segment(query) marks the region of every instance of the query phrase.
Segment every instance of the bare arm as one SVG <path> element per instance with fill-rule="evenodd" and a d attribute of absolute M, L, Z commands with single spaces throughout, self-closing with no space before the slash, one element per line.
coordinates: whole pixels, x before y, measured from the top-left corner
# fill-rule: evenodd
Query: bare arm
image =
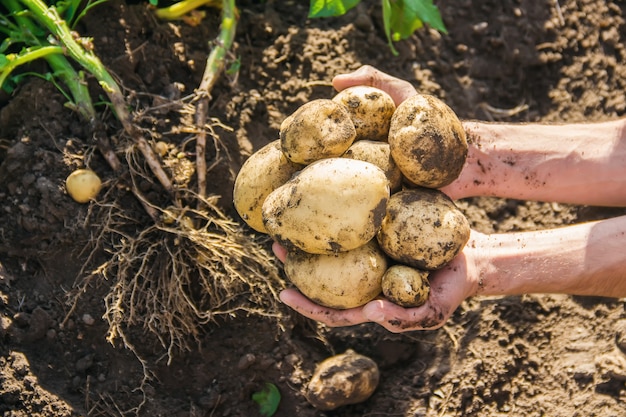
<path fill-rule="evenodd" d="M 518 295 L 530 293 L 552 293 L 614 297 L 626 297 L 626 215 L 612 219 L 586 223 L 549 230 L 489 235 L 473 232 L 469 242 L 463 252 L 448 265 L 430 276 L 431 294 L 426 304 L 416 308 L 403 308 L 383 298 L 372 301 L 362 307 L 346 310 L 336 310 L 317 305 L 296 290 L 286 290 L 281 293 L 281 299 L 301 314 L 332 326 L 345 326 L 374 321 L 392 332 L 440 328 L 466 298 L 476 295 Z M 283 248 L 275 244 L 274 251 L 282 261 L 286 253 Z"/>
<path fill-rule="evenodd" d="M 473 196 L 493 196 L 518 199 L 604 206 L 626 206 L 626 119 L 612 121 L 596 123 L 557 125 L 525 124 L 493 124 L 477 122 L 464 122 L 470 144 L 467 161 L 459 179 L 442 190 L 454 198 Z"/>
<path fill-rule="evenodd" d="M 502 124 L 464 121 L 469 143 L 468 158 L 459 179 L 442 190 L 455 199 L 474 196 L 493 196 L 518 199 L 604 206 L 626 206 L 626 118 L 609 122 L 559 125 L 525 124 Z M 370 85 L 388 92 L 397 105 L 417 92 L 409 82 L 386 74 L 370 66 L 363 66 L 354 73 L 337 75 L 333 80 L 333 84 L 338 91 L 354 85 Z"/>

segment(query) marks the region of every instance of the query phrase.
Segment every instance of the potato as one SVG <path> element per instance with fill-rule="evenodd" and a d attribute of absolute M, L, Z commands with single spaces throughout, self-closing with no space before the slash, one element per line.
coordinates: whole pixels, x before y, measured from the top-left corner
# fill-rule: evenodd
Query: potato
<path fill-rule="evenodd" d="M 372 300 L 381 293 L 381 279 L 387 268 L 387 258 L 374 239 L 361 247 L 334 255 L 311 254 L 298 250 L 289 251 L 284 263 L 284 272 L 291 282 L 306 296 L 320 305 L 338 309 L 346 309 L 361 306 Z"/>
<path fill-rule="evenodd" d="M 418 307 L 424 304 L 428 299 L 430 292 L 430 285 L 428 279 L 429 271 L 421 270 L 406 265 L 399 264 L 389 267 L 383 276 L 381 284 L 383 295 L 388 299 L 396 304 L 405 307 Z"/>
<path fill-rule="evenodd" d="M 268 195 L 262 207 L 263 221 L 269 235 L 288 249 L 296 247 L 308 253 L 321 254 L 333 254 L 357 248 L 374 238 L 380 227 L 390 193 L 388 180 L 384 172 L 378 167 L 368 162 L 342 158 L 329 158 L 311 163 L 291 179 Z"/>
<path fill-rule="evenodd" d="M 353 86 L 343 90 L 333 97 L 333 101 L 340 103 L 348 109 L 356 130 L 356 140 L 362 140 L 387 141 L 391 118 L 396 108 L 394 101 L 389 94 L 384 91 L 374 87 L 368 86 Z"/>
<path fill-rule="evenodd" d="M 101 181 L 98 175 L 93 171 L 89 169 L 77 169 L 70 174 L 66 179 L 66 189 L 69 195 L 77 202 L 82 203 L 86 203 L 95 198 L 101 189 Z"/>
<path fill-rule="evenodd" d="M 354 141 L 356 137 L 356 130 L 348 112 L 344 106 L 329 99 L 317 99 L 304 104 L 282 122 L 279 132 L 282 150 L 291 161 L 305 165 L 324 158 L 338 157 L 344 153 Z"/>
<path fill-rule="evenodd" d="M 244 163 L 238 173 L 234 185 L 233 198 L 234 206 L 241 218 L 251 227 L 258 232 L 267 233 L 262 217 L 262 206 L 265 199 L 270 193 L 290 179 L 298 171 L 305 167 L 299 164 L 295 164 L 286 158 L 281 149 L 279 140 L 275 140 L 252 154 Z"/>
<path fill-rule="evenodd" d="M 380 378 L 380 371 L 375 361 L 368 357 L 357 353 L 349 348 L 346 352 L 328 358 L 318 364 L 313 375 L 306 388 L 305 397 L 309 403 L 319 410 L 333 410 L 345 405 L 361 403 L 369 398 L 377 388 Z"/>
<path fill-rule="evenodd" d="M 440 188 L 453 182 L 459 175 L 464 165 L 467 156 L 468 146 L 464 129 L 456 115 L 444 102 L 433 96 L 422 94 L 416 94 L 399 105 L 392 117 L 388 139 L 392 156 L 405 177 L 411 182 L 417 185 L 430 188 Z"/>
<path fill-rule="evenodd" d="M 382 250 L 393 259 L 403 264 L 427 270 L 439 269 L 452 260 L 462 249 L 468 241 L 470 233 L 470 227 L 467 219 L 450 198 L 440 191 L 424 188 L 417 188 L 404 190 L 392 195 L 387 204 L 387 212 L 377 237 Z"/>
<path fill-rule="evenodd" d="M 360 140 L 353 143 L 347 151 L 342 156 L 342 157 L 365 161 L 372 163 L 382 169 L 385 173 L 389 181 L 390 189 L 392 193 L 400 189 L 403 178 L 402 174 L 397 165 L 391 156 L 389 144 L 384 142 L 365 140 Z"/>

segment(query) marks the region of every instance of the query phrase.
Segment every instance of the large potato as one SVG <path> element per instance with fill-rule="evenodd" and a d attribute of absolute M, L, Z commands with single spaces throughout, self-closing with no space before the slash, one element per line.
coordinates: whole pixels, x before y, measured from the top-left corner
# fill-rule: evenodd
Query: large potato
<path fill-rule="evenodd" d="M 388 299 L 396 304 L 405 307 L 417 307 L 423 305 L 428 299 L 430 292 L 430 285 L 428 279 L 430 272 L 425 270 L 421 270 L 406 265 L 398 264 L 388 268 L 382 278 L 381 284 L 383 295 Z"/>
<path fill-rule="evenodd" d="M 389 94 L 384 91 L 374 87 L 361 85 L 363 86 L 355 86 L 344 89 L 333 97 L 333 101 L 340 103 L 348 109 L 356 130 L 356 140 L 364 140 L 387 141 L 391 118 L 396 108 L 394 101 Z"/>
<path fill-rule="evenodd" d="M 374 164 L 383 170 L 389 179 L 390 189 L 392 193 L 400 189 L 402 184 L 403 176 L 397 165 L 391 156 L 389 143 L 367 140 L 360 140 L 353 143 L 347 151 L 342 156 L 342 157 L 366 161 Z"/>
<path fill-rule="evenodd" d="M 349 251 L 331 255 L 311 254 L 297 250 L 289 251 L 284 264 L 284 271 L 289 280 L 306 296 L 317 303 L 331 308 L 342 309 L 357 307 L 365 304 L 373 299 L 381 293 L 381 279 L 387 268 L 387 258 L 374 239 L 365 245 Z"/>
<path fill-rule="evenodd" d="M 296 164 L 287 159 L 280 148 L 280 140 L 275 140 L 251 155 L 244 163 L 238 173 L 234 185 L 233 198 L 234 206 L 240 216 L 247 224 L 258 232 L 267 233 L 262 217 L 262 206 L 265 199 L 271 192 L 289 180 L 298 170 L 303 169 L 302 165 Z"/>
<path fill-rule="evenodd" d="M 387 204 L 387 212 L 377 236 L 381 249 L 391 257 L 403 264 L 413 266 L 421 269 L 432 270 L 439 269 L 452 260 L 462 249 L 468 241 L 470 233 L 470 226 L 466 217 L 448 196 L 437 190 L 421 188 L 403 190 L 391 196 Z"/>
<path fill-rule="evenodd" d="M 443 102 L 434 96 L 422 94 L 417 94 L 406 100 L 398 106 L 391 120 L 388 141 L 390 145 L 392 156 L 406 178 L 411 182 L 417 185 L 430 188 L 440 188 L 451 183 L 459 176 L 467 157 L 468 147 L 465 132 L 460 121 L 454 112 Z"/>
<path fill-rule="evenodd" d="M 269 235 L 288 249 L 295 247 L 310 253 L 323 254 L 332 254 L 357 248 L 374 238 L 380 227 L 390 193 L 388 180 L 384 172 L 377 166 L 368 162 L 343 158 L 330 158 L 311 163 L 286 183 L 268 195 L 262 207 L 263 221 Z"/>
<path fill-rule="evenodd" d="M 279 133 L 283 152 L 293 163 L 308 164 L 320 159 L 337 157 L 344 153 L 354 141 L 356 137 L 356 130 L 348 112 L 344 106 L 329 99 L 317 99 L 304 104 L 282 122 Z"/>
<path fill-rule="evenodd" d="M 318 364 L 313 375 L 306 388 L 305 397 L 315 408 L 322 410 L 333 410 L 345 405 L 356 404 L 365 401 L 373 394 L 377 387 L 380 379 L 380 371 L 375 361 L 350 349 L 345 352 L 328 358 Z"/>

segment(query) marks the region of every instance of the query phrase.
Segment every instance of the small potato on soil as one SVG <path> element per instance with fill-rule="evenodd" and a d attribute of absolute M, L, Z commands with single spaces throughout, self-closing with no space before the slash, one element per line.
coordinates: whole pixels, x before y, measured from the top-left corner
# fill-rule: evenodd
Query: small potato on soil
<path fill-rule="evenodd" d="M 306 388 L 305 395 L 308 402 L 319 410 L 333 410 L 346 405 L 364 402 L 373 394 L 377 387 L 380 379 L 380 371 L 375 361 L 368 357 L 357 353 L 350 348 L 346 352 L 330 357 L 318 364 L 314 373 Z"/>
<path fill-rule="evenodd" d="M 348 109 L 356 130 L 356 140 L 362 140 L 387 141 L 391 118 L 396 108 L 395 104 L 391 96 L 384 91 L 374 87 L 362 85 L 350 87 L 343 90 L 335 95 L 332 100 L 343 105 Z"/>
<path fill-rule="evenodd" d="M 305 296 L 321 305 L 337 309 L 346 309 L 361 306 L 372 300 L 381 293 L 381 279 L 387 268 L 387 257 L 373 239 L 365 245 L 352 250 L 331 255 L 310 254 L 302 251 L 296 250 L 289 251 L 284 264 L 284 270 L 287 277 Z"/>
<path fill-rule="evenodd" d="M 279 132 L 282 150 L 292 162 L 306 165 L 320 159 L 337 157 L 343 154 L 356 139 L 356 131 L 347 109 L 342 105 L 329 99 L 315 99 L 304 104 L 282 122 Z"/>
<path fill-rule="evenodd" d="M 285 183 L 298 171 L 302 169 L 303 165 L 295 164 L 286 158 L 280 147 L 280 140 L 275 140 L 252 154 L 244 163 L 238 173 L 234 183 L 233 200 L 234 206 L 240 216 L 247 224 L 258 232 L 267 233 L 262 217 L 262 206 L 265 199 L 271 192 Z"/>
<path fill-rule="evenodd" d="M 347 151 L 341 157 L 365 161 L 372 163 L 376 165 L 383 170 L 389 179 L 390 189 L 392 193 L 400 189 L 402 184 L 403 176 L 397 165 L 391 156 L 389 143 L 384 142 L 365 140 L 360 140 L 353 143 Z"/>
<path fill-rule="evenodd" d="M 428 299 L 430 292 L 430 285 L 428 279 L 429 271 L 421 270 L 406 265 L 396 264 L 388 268 L 382 278 L 382 291 L 385 297 L 391 301 L 403 307 L 418 307 L 424 304 Z"/>
<path fill-rule="evenodd" d="M 95 198 L 101 189 L 101 181 L 98 175 L 93 171 L 89 169 L 77 169 L 70 174 L 66 179 L 66 189 L 69 195 L 77 202 L 82 203 L 86 203 Z"/>
<path fill-rule="evenodd" d="M 466 217 L 448 196 L 441 191 L 424 188 L 414 188 L 401 191 L 392 195 L 387 203 L 387 212 L 377 237 L 379 243 L 382 250 L 393 259 L 400 263 L 421 269 L 432 270 L 440 269 L 452 260 L 463 248 L 469 239 L 470 231 L 470 226 Z"/>
<path fill-rule="evenodd" d="M 291 179 L 268 195 L 262 207 L 263 221 L 269 235 L 288 249 L 297 248 L 309 253 L 320 254 L 332 254 L 357 248 L 374 238 L 379 229 L 385 213 L 385 207 L 390 194 L 388 180 L 384 172 L 377 166 L 368 162 L 342 158 L 329 158 L 311 163 Z"/>
<path fill-rule="evenodd" d="M 439 99 L 430 95 L 416 94 L 400 104 L 392 117 L 388 139 L 391 149 L 392 156 L 406 178 L 415 185 L 437 189 L 449 184 L 459 176 L 467 157 L 468 147 L 465 131 L 460 121 L 452 109 Z"/>

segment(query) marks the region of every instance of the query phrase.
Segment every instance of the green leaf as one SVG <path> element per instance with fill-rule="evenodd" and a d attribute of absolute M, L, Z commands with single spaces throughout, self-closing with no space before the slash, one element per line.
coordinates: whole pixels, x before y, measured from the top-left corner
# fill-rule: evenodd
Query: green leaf
<path fill-rule="evenodd" d="M 253 393 L 252 398 L 259 405 L 260 409 L 260 414 L 264 417 L 269 417 L 273 416 L 277 409 L 281 399 L 280 393 L 277 387 L 273 384 L 268 382 L 269 383 L 265 383 L 263 390 Z"/>
<path fill-rule="evenodd" d="M 311 0 L 310 3 L 309 18 L 332 17 L 340 16 L 344 14 L 349 10 L 356 6 L 362 0 Z"/>
<path fill-rule="evenodd" d="M 432 2 L 432 0 L 398 0 L 394 1 L 386 0 L 382 0 L 384 30 L 390 47 L 395 56 L 398 54 L 393 46 L 393 42 L 408 38 L 425 23 L 442 32 L 447 34 L 447 30 L 441 18 L 438 8 Z"/>

